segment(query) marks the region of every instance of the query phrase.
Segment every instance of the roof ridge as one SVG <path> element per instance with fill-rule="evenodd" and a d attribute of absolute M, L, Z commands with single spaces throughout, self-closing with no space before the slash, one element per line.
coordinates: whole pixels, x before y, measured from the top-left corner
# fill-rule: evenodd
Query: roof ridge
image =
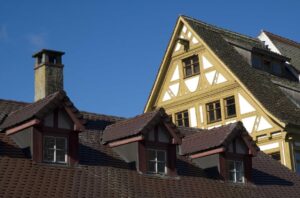
<path fill-rule="evenodd" d="M 300 48 L 300 43 L 291 39 L 281 36 L 265 30 L 263 30 L 261 31 L 272 37 L 276 39 L 292 45 L 296 47 Z"/>
<path fill-rule="evenodd" d="M 229 30 L 225 28 L 219 27 L 215 25 L 210 24 L 194 18 L 188 16 L 182 15 L 180 15 L 184 18 L 186 18 L 204 26 L 207 28 L 210 28 L 211 30 L 220 33 L 217 31 L 222 31 L 226 33 L 232 34 L 236 36 L 238 36 L 244 39 L 249 39 L 256 42 L 260 42 L 259 41 L 257 38 L 247 35 L 243 34 L 233 31 Z"/>
<path fill-rule="evenodd" d="M 94 112 L 82 111 L 80 110 L 79 112 L 82 114 L 88 114 L 94 116 L 92 115 L 97 116 L 102 116 L 111 117 L 119 119 L 127 119 L 129 118 L 119 116 L 104 114 Z"/>
<path fill-rule="evenodd" d="M 159 112 L 159 109 L 156 109 L 156 110 L 149 112 L 148 112 L 141 114 L 135 116 L 130 118 L 125 119 L 110 125 L 106 127 L 106 129 L 111 128 L 118 126 L 123 125 L 135 119 L 137 119 L 143 116 Z"/>

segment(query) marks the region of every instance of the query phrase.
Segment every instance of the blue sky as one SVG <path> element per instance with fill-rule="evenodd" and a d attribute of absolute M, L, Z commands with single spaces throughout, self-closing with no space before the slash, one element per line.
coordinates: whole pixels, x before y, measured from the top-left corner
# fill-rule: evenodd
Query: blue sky
<path fill-rule="evenodd" d="M 0 2 L 0 65 L 1 69 L 0 78 L 0 98 L 31 102 L 34 96 L 33 71 L 34 60 L 30 56 L 35 52 L 43 48 L 60 50 L 66 52 L 63 58 L 64 67 L 65 89 L 71 99 L 79 109 L 99 113 L 131 117 L 142 112 L 178 16 L 182 14 L 190 16 L 215 25 L 256 37 L 262 29 L 264 29 L 300 42 L 299 10 L 300 2 L 296 0 L 258 1 L 198 1 L 187 0 L 145 1 L 103 1 L 62 1 L 56 0 L 46 1 L 40 0 L 36 1 L 32 0 L 23 1 L 11 0 Z"/>

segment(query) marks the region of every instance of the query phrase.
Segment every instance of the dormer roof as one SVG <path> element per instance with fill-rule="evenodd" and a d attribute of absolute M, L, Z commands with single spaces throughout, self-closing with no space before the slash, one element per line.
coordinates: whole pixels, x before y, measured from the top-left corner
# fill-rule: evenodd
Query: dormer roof
<path fill-rule="evenodd" d="M 209 130 L 205 129 L 195 129 L 197 132 L 187 136 L 183 139 L 181 147 L 181 151 L 183 155 L 197 153 L 206 151 L 222 147 L 226 148 L 234 139 L 238 137 L 242 137 L 246 143 L 249 149 L 255 154 L 259 149 L 253 141 L 251 137 L 243 126 L 241 122 L 234 123 L 215 128 Z M 189 130 L 182 127 L 179 130 L 184 131 Z"/>
<path fill-rule="evenodd" d="M 13 112 L 7 115 L 6 119 L 5 119 L 0 127 L 2 129 L 8 129 L 16 126 L 30 120 L 35 118 L 38 119 L 42 119 L 49 111 L 53 110 L 58 107 L 63 106 L 67 107 L 69 112 L 67 113 L 71 113 L 73 117 L 73 119 L 77 119 L 77 124 L 81 125 L 82 124 L 80 120 L 81 116 L 78 110 L 77 109 L 70 100 L 64 91 L 58 91 L 48 96 L 33 103 L 28 104 Z M 79 127 L 82 128 L 82 126 Z"/>
<path fill-rule="evenodd" d="M 150 112 L 139 115 L 130 119 L 118 122 L 112 125 L 109 125 L 104 131 L 103 135 L 103 139 L 102 139 L 104 143 L 115 141 L 122 139 L 139 135 L 143 134 L 147 132 L 153 128 L 154 126 L 160 122 L 163 122 L 171 132 L 173 137 L 174 138 L 178 140 L 176 141 L 180 141 L 180 134 L 176 127 L 171 121 L 169 117 L 165 112 L 163 108 L 160 108 L 160 109 Z"/>

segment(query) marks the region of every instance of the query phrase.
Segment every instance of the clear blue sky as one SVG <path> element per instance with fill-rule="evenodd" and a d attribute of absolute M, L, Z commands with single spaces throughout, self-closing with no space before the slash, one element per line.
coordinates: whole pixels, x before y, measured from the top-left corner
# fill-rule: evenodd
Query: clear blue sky
<path fill-rule="evenodd" d="M 177 18 L 181 14 L 190 16 L 212 24 L 252 36 L 257 36 L 262 28 L 300 42 L 300 1 L 295 0 L 259 1 L 198 1 L 186 0 L 154 1 L 122 1 L 102 0 L 96 1 L 28 0 L 24 1 L 16 0 L 9 0 L 0 2 L 0 90 L 0 98 L 32 102 L 34 97 L 33 70 L 34 61 L 30 55 L 42 48 L 61 50 L 66 52 L 63 58 L 64 65 L 65 89 L 71 99 L 80 110 L 130 117 L 142 112 L 152 86 Z"/>

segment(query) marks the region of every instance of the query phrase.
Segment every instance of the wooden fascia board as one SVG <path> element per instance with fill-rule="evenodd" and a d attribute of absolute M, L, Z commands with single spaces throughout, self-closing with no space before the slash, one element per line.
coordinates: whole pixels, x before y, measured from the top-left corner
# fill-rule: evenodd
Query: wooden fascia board
<path fill-rule="evenodd" d="M 242 138 L 247 146 L 249 150 L 249 154 L 256 156 L 257 152 L 256 148 L 255 148 L 247 137 L 242 135 Z"/>
<path fill-rule="evenodd" d="M 202 42 L 205 47 L 214 58 L 219 62 L 220 62 L 223 67 L 229 74 L 233 76 L 233 77 L 240 85 L 247 94 L 251 96 L 255 103 L 257 103 L 259 107 L 261 107 L 263 111 L 284 128 L 286 125 L 287 124 L 281 121 L 267 110 L 254 96 L 239 79 L 226 65 L 210 48 L 206 43 L 194 30 L 184 19 L 185 18 L 180 17 L 182 22 L 185 26 L 189 27 L 190 31 L 198 38 L 200 42 Z"/>
<path fill-rule="evenodd" d="M 183 143 L 182 142 L 181 138 L 178 137 L 174 130 L 175 129 L 173 129 L 169 126 L 170 125 L 164 122 L 163 123 L 164 125 L 172 136 L 174 140 L 174 142 L 172 139 L 172 143 L 179 144 Z"/>
<path fill-rule="evenodd" d="M 74 114 L 70 108 L 65 106 L 64 108 L 69 116 L 70 116 L 75 125 L 75 126 L 74 130 L 79 131 L 83 131 L 85 128 L 82 124 Z"/>
<path fill-rule="evenodd" d="M 18 126 L 16 126 L 7 130 L 6 131 L 6 135 L 11 135 L 16 133 L 20 131 L 30 127 L 36 125 L 40 123 L 40 120 L 36 119 L 31 119 L 33 120 L 30 120 Z"/>
<path fill-rule="evenodd" d="M 170 40 L 166 51 L 164 55 L 163 59 L 160 65 L 159 70 L 156 76 L 156 78 L 154 84 L 152 88 L 146 104 L 144 109 L 144 113 L 152 110 L 151 107 L 151 106 L 153 103 L 154 98 L 154 94 L 159 91 L 158 88 L 160 81 L 163 81 L 164 77 L 163 75 L 162 77 L 163 70 L 165 69 L 167 61 L 170 56 L 170 53 L 173 48 L 176 34 L 178 31 L 180 24 L 182 21 L 182 17 L 180 16 L 177 21 Z"/>
<path fill-rule="evenodd" d="M 207 156 L 210 155 L 211 155 L 223 152 L 226 150 L 225 147 L 219 147 L 221 148 L 212 149 L 214 150 L 209 150 L 204 152 L 200 152 L 195 154 L 190 155 L 189 157 L 192 159 L 194 159 Z"/>
<path fill-rule="evenodd" d="M 120 140 L 115 141 L 108 143 L 109 147 L 114 147 L 119 146 L 130 143 L 140 141 L 144 139 L 145 138 L 141 135 L 133 137 Z"/>

